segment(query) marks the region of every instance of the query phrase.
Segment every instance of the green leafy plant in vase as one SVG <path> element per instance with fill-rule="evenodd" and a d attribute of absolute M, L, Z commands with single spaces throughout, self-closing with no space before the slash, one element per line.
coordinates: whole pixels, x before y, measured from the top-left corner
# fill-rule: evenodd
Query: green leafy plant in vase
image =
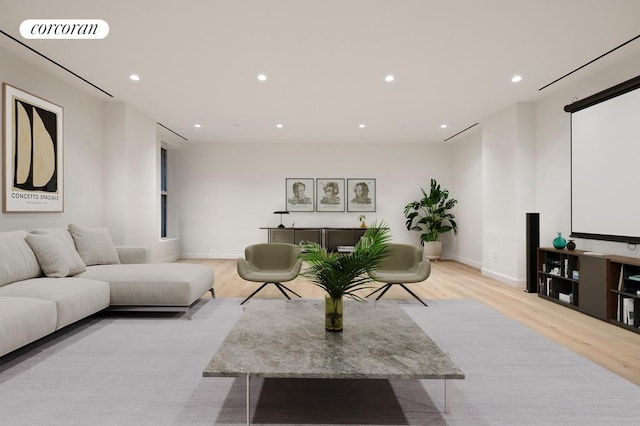
<path fill-rule="evenodd" d="M 409 203 L 404 207 L 404 215 L 406 218 L 406 226 L 408 230 L 414 230 L 420 232 L 420 242 L 425 248 L 425 253 L 426 257 L 436 260 L 440 258 L 442 247 L 439 239 L 440 235 L 452 231 L 457 234 L 457 225 L 455 221 L 455 216 L 449 211 L 457 204 L 457 200 L 449 197 L 449 191 L 441 187 L 434 178 L 430 180 L 430 189 L 428 193 L 421 187 L 423 198 Z"/>
<path fill-rule="evenodd" d="M 326 248 L 314 242 L 303 243 L 300 258 L 308 265 L 300 274 L 325 291 L 325 328 L 329 331 L 343 331 L 343 298 L 346 297 L 357 300 L 362 301 L 362 297 L 355 293 L 359 290 L 369 288 L 368 284 L 373 281 L 368 275 L 368 271 L 375 270 L 388 255 L 388 249 L 390 238 L 388 226 L 383 223 L 369 227 L 356 245 L 353 251 L 349 253 L 328 252 Z"/>
<path fill-rule="evenodd" d="M 360 228 L 365 229 L 367 228 L 366 221 L 365 223 L 366 217 L 365 215 L 359 215 L 358 218 L 358 220 L 360 224 Z"/>

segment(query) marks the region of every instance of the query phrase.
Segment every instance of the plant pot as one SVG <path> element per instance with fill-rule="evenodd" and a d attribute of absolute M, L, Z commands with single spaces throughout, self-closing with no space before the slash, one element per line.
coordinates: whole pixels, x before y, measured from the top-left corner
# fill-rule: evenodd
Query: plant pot
<path fill-rule="evenodd" d="M 441 258 L 442 250 L 442 241 L 431 241 L 429 242 L 425 242 L 423 251 L 425 260 L 426 259 L 437 261 Z"/>
<path fill-rule="evenodd" d="M 330 296 L 325 296 L 325 329 L 328 331 L 337 332 L 341 332 L 343 329 L 343 297 L 333 298 Z"/>

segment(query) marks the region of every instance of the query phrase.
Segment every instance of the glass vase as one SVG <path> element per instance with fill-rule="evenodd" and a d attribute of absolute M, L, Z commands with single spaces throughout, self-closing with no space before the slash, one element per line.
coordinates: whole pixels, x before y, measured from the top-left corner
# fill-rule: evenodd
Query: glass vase
<path fill-rule="evenodd" d="M 325 327 L 326 331 L 339 332 L 343 330 L 343 297 L 333 298 L 330 296 L 325 296 Z"/>
<path fill-rule="evenodd" d="M 554 248 L 559 249 L 564 249 L 567 243 L 565 238 L 563 238 L 561 232 L 557 232 L 557 237 L 553 240 L 553 244 Z"/>

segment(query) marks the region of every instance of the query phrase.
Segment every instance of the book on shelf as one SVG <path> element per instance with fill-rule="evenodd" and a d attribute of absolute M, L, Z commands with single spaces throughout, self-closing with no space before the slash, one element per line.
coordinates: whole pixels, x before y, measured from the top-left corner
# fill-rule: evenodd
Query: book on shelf
<path fill-rule="evenodd" d="M 635 274 L 633 275 L 629 275 L 628 278 L 629 280 L 636 281 L 640 282 L 640 274 Z"/>
<path fill-rule="evenodd" d="M 634 325 L 634 298 L 623 298 L 623 323 L 629 325 Z"/>
<path fill-rule="evenodd" d="M 567 303 L 571 304 L 573 300 L 573 295 L 572 293 L 566 294 L 568 293 L 560 293 L 562 292 L 558 293 L 559 299 L 560 300 L 566 303 Z"/>
<path fill-rule="evenodd" d="M 624 265 L 621 265 L 620 276 L 619 274 L 618 290 L 621 291 L 622 291 L 624 278 Z"/>
<path fill-rule="evenodd" d="M 618 285 L 618 291 L 622 291 L 624 278 L 624 265 L 621 265 L 621 266 Z M 620 299 L 621 299 L 618 295 L 617 300 L 617 307 L 616 311 L 617 313 L 617 318 L 616 318 L 618 322 L 622 322 L 620 304 Z"/>
<path fill-rule="evenodd" d="M 355 250 L 355 246 L 341 245 L 340 245 L 336 247 L 338 252 L 345 253 L 353 252 Z"/>

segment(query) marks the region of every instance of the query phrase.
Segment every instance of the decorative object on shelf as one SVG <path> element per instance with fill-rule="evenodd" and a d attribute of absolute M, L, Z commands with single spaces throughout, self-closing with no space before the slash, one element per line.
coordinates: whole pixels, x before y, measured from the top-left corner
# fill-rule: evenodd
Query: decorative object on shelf
<path fill-rule="evenodd" d="M 406 226 L 408 230 L 415 230 L 420 232 L 420 241 L 424 248 L 425 257 L 432 260 L 437 260 L 441 257 L 442 247 L 439 236 L 450 231 L 457 233 L 457 225 L 455 221 L 455 216 L 449 212 L 456 204 L 457 200 L 449 197 L 449 191 L 446 189 L 442 189 L 435 179 L 431 179 L 430 184 L 430 190 L 428 194 L 422 187 L 421 189 L 423 196 L 420 200 L 414 201 L 407 204 L 404 209 L 404 214 L 407 219 Z"/>
<path fill-rule="evenodd" d="M 566 239 L 562 237 L 562 236 L 561 232 L 557 232 L 557 237 L 553 240 L 553 244 L 554 248 L 559 249 L 564 249 L 567 243 Z"/>
<path fill-rule="evenodd" d="M 571 251 L 576 249 L 576 245 L 574 241 L 575 240 L 568 240 L 567 244 L 566 245 L 566 249 Z"/>
<path fill-rule="evenodd" d="M 282 215 L 285 214 L 289 214 L 289 212 L 287 211 L 275 211 L 272 213 L 277 214 L 281 215 L 280 216 L 280 225 L 278 225 L 278 228 L 285 228 L 285 227 L 282 222 Z"/>
<path fill-rule="evenodd" d="M 360 223 L 360 228 L 365 229 L 367 228 L 366 221 L 365 223 L 366 216 L 364 215 L 360 215 L 358 216 L 358 220 Z"/>
<path fill-rule="evenodd" d="M 377 268 L 388 255 L 388 247 L 390 238 L 388 225 L 382 224 L 369 227 L 351 252 L 345 253 L 328 252 L 325 247 L 313 242 L 303 244 L 300 258 L 309 266 L 299 274 L 310 279 L 312 283 L 326 291 L 325 310 L 325 328 L 329 331 L 342 331 L 342 300 L 344 296 L 360 301 L 364 299 L 355 293 L 360 289 L 370 288 L 366 285 L 373 281 L 366 273 Z"/>
<path fill-rule="evenodd" d="M 3 212 L 64 212 L 64 179 L 63 160 L 64 156 L 63 135 L 63 108 L 57 105 L 3 82 L 4 164 L 4 187 Z"/>

